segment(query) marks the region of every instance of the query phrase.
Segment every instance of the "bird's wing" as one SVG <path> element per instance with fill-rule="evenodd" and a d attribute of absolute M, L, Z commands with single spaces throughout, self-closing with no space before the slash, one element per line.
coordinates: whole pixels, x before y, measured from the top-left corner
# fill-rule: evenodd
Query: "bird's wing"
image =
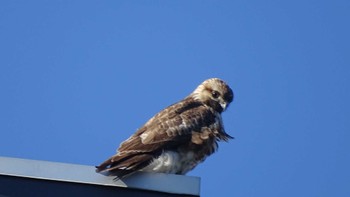
<path fill-rule="evenodd" d="M 139 170 L 148 165 L 152 159 L 160 154 L 163 149 L 170 149 L 178 146 L 184 143 L 189 142 L 192 138 L 192 132 L 196 131 L 201 132 L 202 127 L 208 127 L 216 121 L 214 112 L 207 107 L 197 102 L 188 100 L 185 100 L 170 106 L 157 114 L 152 118 L 132 136 L 121 144 L 118 150 L 118 153 L 107 160 L 97 167 L 97 171 L 110 171 L 123 169 L 130 170 Z"/>
<path fill-rule="evenodd" d="M 171 106 L 160 112 L 152 118 L 129 139 L 122 144 L 118 150 L 120 152 L 124 151 L 133 150 L 153 151 L 158 148 L 153 146 L 155 145 L 162 146 L 166 144 L 168 148 L 172 142 L 180 143 L 181 141 L 186 139 L 190 136 L 192 131 L 200 131 L 202 127 L 208 126 L 215 122 L 215 117 L 214 113 L 205 106 L 195 102 L 186 102 L 184 101 Z"/>

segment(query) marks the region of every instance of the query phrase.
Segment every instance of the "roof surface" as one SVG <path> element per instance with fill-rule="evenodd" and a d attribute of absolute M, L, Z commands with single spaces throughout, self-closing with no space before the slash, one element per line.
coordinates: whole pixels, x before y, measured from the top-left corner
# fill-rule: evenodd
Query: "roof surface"
<path fill-rule="evenodd" d="M 75 195 L 84 194 L 90 196 L 111 195 L 116 196 L 116 192 L 122 196 L 132 196 L 136 195 L 151 196 L 199 196 L 200 186 L 200 178 L 194 177 L 168 174 L 139 172 L 122 180 L 113 180 L 116 176 L 107 176 L 95 172 L 95 166 L 90 166 L 43 161 L 3 157 L 0 157 L 0 195 L 11 196 L 20 196 L 24 194 L 30 194 L 38 196 L 50 196 Z"/>

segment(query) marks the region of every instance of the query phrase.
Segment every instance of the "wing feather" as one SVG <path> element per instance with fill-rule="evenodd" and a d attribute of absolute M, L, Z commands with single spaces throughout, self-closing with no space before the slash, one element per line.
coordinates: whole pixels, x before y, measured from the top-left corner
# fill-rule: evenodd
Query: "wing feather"
<path fill-rule="evenodd" d="M 168 148 L 174 143 L 177 145 L 182 142 L 187 141 L 191 138 L 192 131 L 200 132 L 202 127 L 208 126 L 216 122 L 214 113 L 208 107 L 197 102 L 185 100 L 167 108 L 154 116 L 130 138 L 127 141 L 123 142 L 118 150 L 120 152 L 132 150 L 149 151 L 153 151 L 164 146 Z"/>

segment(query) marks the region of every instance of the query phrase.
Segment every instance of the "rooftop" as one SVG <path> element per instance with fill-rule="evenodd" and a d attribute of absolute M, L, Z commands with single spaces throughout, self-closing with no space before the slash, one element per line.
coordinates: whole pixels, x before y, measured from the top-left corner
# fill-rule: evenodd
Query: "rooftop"
<path fill-rule="evenodd" d="M 106 176 L 95 172 L 95 167 L 91 166 L 53 162 L 32 160 L 6 157 L 0 157 L 0 196 L 75 196 L 79 195 L 96 196 L 133 196 L 140 195 L 148 197 L 149 196 L 199 196 L 200 188 L 200 178 L 187 176 L 169 174 L 138 172 L 131 176 L 121 180 L 114 180 L 115 176 Z"/>

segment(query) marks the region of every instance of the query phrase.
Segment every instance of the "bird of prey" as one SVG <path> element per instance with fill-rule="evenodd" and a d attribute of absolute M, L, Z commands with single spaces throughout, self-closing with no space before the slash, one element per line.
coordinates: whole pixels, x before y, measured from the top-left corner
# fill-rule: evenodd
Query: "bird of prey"
<path fill-rule="evenodd" d="M 218 141 L 227 141 L 233 138 L 225 132 L 221 116 L 221 114 L 229 105 L 232 101 L 234 96 L 232 90 L 223 80 L 216 78 L 212 78 L 206 80 L 195 89 L 189 96 L 159 112 L 134 133 L 134 134 L 121 144 L 117 151 L 117 153 L 96 167 L 96 172 L 109 172 L 117 175 L 117 179 L 125 177 L 136 171 L 140 171 L 155 172 L 184 175 L 195 167 L 218 149 Z"/>

